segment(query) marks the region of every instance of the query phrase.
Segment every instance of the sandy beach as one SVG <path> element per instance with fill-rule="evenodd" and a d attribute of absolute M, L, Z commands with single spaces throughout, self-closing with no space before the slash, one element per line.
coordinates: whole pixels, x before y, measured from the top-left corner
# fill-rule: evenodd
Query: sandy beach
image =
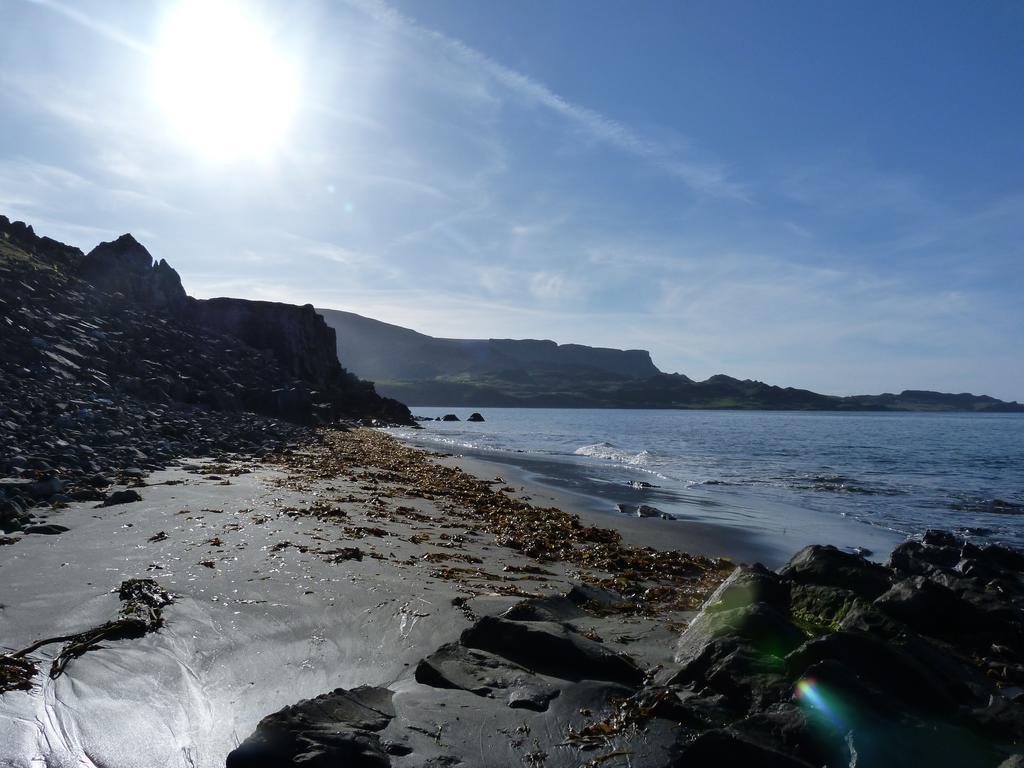
<path fill-rule="evenodd" d="M 413 666 L 483 616 L 499 614 L 524 598 L 561 595 L 578 583 L 613 586 L 633 597 L 637 610 L 577 616 L 573 624 L 614 651 L 624 650 L 650 671 L 670 662 L 677 633 L 713 587 L 731 570 L 731 563 L 631 547 L 644 538 L 621 520 L 622 536 L 546 506 L 553 499 L 533 498 L 534 507 L 517 500 L 500 480 L 484 483 L 376 432 L 321 432 L 319 444 L 272 461 L 197 461 L 151 475 L 137 486 L 142 501 L 103 508 L 80 502 L 53 513 L 51 520 L 71 529 L 60 536 L 27 535 L 0 550 L 0 632 L 4 651 L 15 651 L 40 639 L 85 631 L 118 615 L 117 587 L 126 579 L 151 578 L 174 596 L 159 630 L 142 638 L 104 642 L 68 663 L 65 673 L 53 680 L 45 673 L 62 644 L 46 645 L 30 655 L 39 668 L 28 690 L 7 692 L 0 700 L 0 764 L 7 766 L 219 766 L 269 712 L 340 687 L 387 686 L 408 703 L 435 702 L 413 678 Z M 547 722 L 553 714 L 507 708 L 500 721 L 474 725 L 483 764 L 519 764 L 529 742 L 502 731 Z M 405 730 L 409 759 L 395 764 L 423 764 L 424 755 L 443 755 L 445 739 Z M 561 728 L 586 721 L 584 704 L 560 715 Z M 454 706 L 472 711 L 474 695 L 451 691 Z M 565 733 L 548 733 L 541 739 L 546 749 L 565 740 Z M 440 732 L 454 723 L 451 712 L 434 716 Z"/>

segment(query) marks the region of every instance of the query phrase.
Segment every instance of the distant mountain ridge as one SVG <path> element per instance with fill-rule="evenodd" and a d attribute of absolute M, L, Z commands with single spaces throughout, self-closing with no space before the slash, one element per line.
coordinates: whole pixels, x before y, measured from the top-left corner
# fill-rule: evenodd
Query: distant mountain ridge
<path fill-rule="evenodd" d="M 719 374 L 698 382 L 682 374 L 660 372 L 646 350 L 622 350 L 540 340 L 484 339 L 449 339 L 432 337 L 409 329 L 340 310 L 316 309 L 337 333 L 338 356 L 354 374 L 375 382 L 378 392 L 412 406 L 545 407 L 593 407 L 695 409 L 700 408 L 802 410 L 1024 412 L 1024 405 L 966 393 L 954 394 L 917 390 L 881 394 L 838 397 Z"/>
<path fill-rule="evenodd" d="M 478 339 L 450 339 L 433 337 L 408 329 L 339 310 L 316 309 L 339 334 L 339 357 L 356 360 L 366 376 L 383 380 L 425 380 L 460 373 L 513 375 L 525 368 L 558 370 L 570 375 L 594 374 L 624 379 L 640 378 L 660 373 L 646 350 L 623 350 L 571 344 L 560 345 L 548 340 Z"/>

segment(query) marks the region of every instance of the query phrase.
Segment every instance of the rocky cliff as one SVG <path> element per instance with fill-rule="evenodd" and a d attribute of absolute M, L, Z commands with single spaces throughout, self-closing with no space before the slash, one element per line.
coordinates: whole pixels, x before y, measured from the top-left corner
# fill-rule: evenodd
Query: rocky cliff
<path fill-rule="evenodd" d="M 335 331 L 327 325 L 311 305 L 300 306 L 264 301 L 253 301 L 231 298 L 217 298 L 206 300 L 191 300 L 187 311 L 191 320 L 206 329 L 238 338 L 253 348 L 269 350 L 288 374 L 305 381 L 322 387 L 337 383 L 341 371 L 337 354 Z"/>
<path fill-rule="evenodd" d="M 87 394 L 130 396 L 150 402 L 177 403 L 223 411 L 248 411 L 309 424 L 329 422 L 340 417 L 367 417 L 407 422 L 409 413 L 401 404 L 378 396 L 370 385 L 345 372 L 336 358 L 334 333 L 311 308 L 231 299 L 200 301 L 188 297 L 175 270 L 162 260 L 158 262 L 130 234 L 100 245 L 87 253 L 35 234 L 30 226 L 0 216 L 0 254 L 3 366 L 9 405 L 15 392 L 28 393 L 32 382 L 42 387 L 74 382 Z M 43 402 L 47 400 L 42 388 L 33 395 Z"/>
<path fill-rule="evenodd" d="M 344 370 L 336 357 L 334 333 L 311 308 L 229 299 L 198 301 L 187 296 L 175 271 L 163 261 L 155 263 L 144 247 L 127 234 L 88 253 L 36 235 L 30 226 L 0 218 L 0 530 L 26 526 L 32 505 L 93 498 L 122 471 L 143 472 L 161 467 L 176 457 L 239 452 L 260 454 L 280 448 L 301 433 L 294 425 L 330 424 L 340 419 L 372 419 L 387 423 L 412 423 L 408 409 Z"/>

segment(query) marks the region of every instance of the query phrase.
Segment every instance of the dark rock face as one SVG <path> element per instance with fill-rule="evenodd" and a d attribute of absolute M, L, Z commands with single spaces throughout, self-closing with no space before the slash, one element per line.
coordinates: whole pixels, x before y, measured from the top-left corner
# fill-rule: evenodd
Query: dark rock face
<path fill-rule="evenodd" d="M 298 306 L 279 303 L 228 298 L 194 300 L 189 307 L 190 318 L 198 325 L 216 333 L 235 337 L 254 349 L 269 350 L 289 375 L 314 385 L 323 386 L 335 383 L 342 373 L 336 352 L 335 333 L 315 311 L 311 305 Z"/>
<path fill-rule="evenodd" d="M 371 687 L 361 687 L 350 690 L 339 689 L 286 708 L 263 719 L 254 734 L 228 755 L 226 765 L 230 768 L 280 768 L 291 765 L 325 768 L 344 765 L 354 768 L 386 768 L 392 764 L 381 746 L 379 734 L 395 716 L 391 690 Z"/>
<path fill-rule="evenodd" d="M 132 301 L 159 311 L 178 314 L 186 307 L 187 297 L 178 273 L 162 259 L 156 264 L 147 249 L 130 234 L 125 234 L 111 242 L 103 242 L 87 254 L 78 266 L 77 272 L 83 278 L 109 294 L 120 294 Z"/>

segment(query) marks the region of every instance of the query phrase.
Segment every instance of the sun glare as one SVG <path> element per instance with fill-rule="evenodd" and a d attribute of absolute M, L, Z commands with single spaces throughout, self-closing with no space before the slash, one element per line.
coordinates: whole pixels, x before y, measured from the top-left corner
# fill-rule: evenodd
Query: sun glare
<path fill-rule="evenodd" d="M 225 160 L 269 156 L 283 143 L 297 108 L 299 83 L 297 68 L 275 41 L 270 26 L 242 4 L 228 0 L 183 0 L 172 9 L 164 21 L 155 54 L 155 95 L 171 126 L 175 137 L 210 160 Z"/>

